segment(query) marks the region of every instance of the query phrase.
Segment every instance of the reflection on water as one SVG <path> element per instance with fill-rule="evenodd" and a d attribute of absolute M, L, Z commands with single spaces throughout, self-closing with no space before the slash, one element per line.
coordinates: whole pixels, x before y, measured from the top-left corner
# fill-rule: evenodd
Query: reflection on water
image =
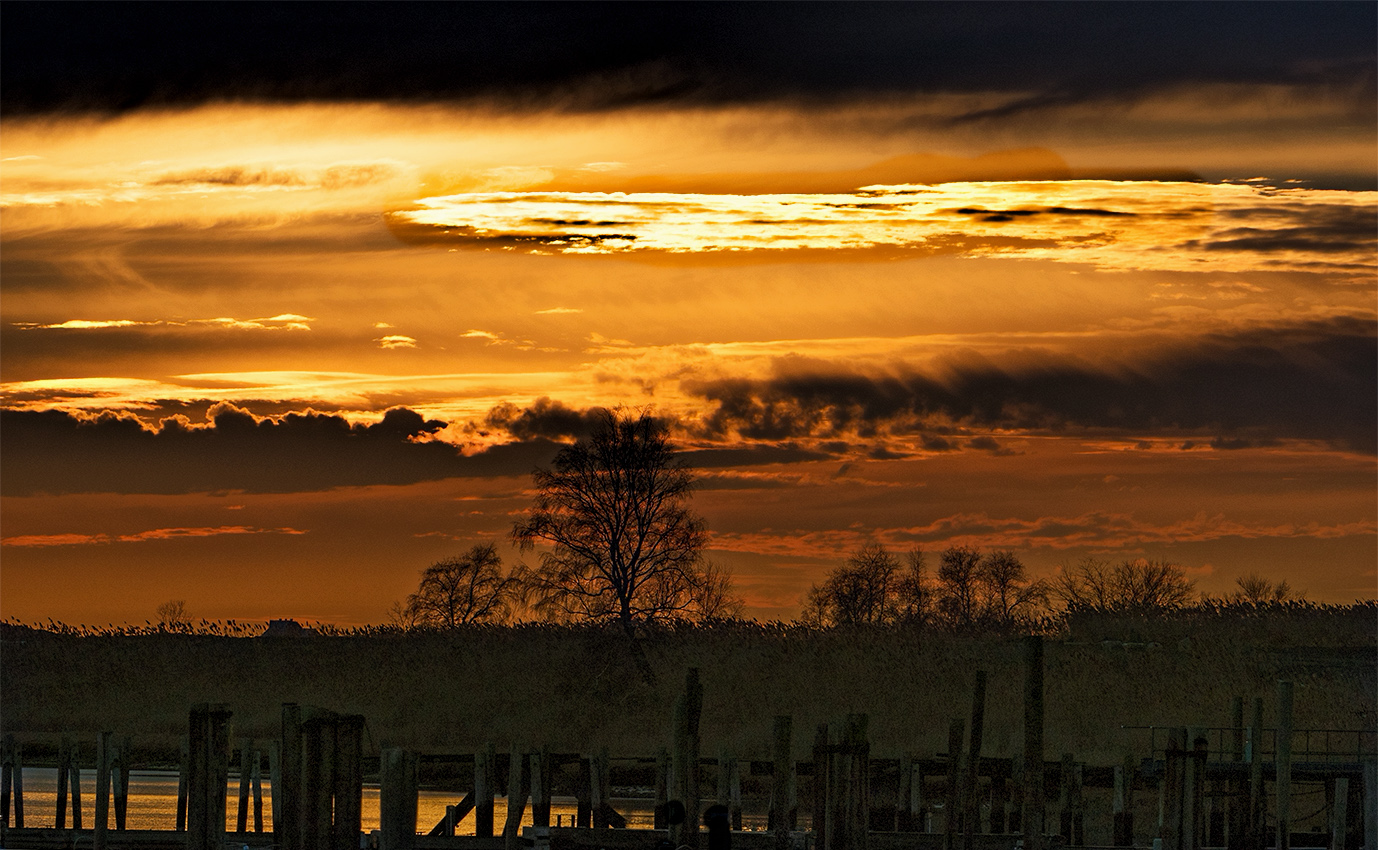
<path fill-rule="evenodd" d="M 129 776 L 127 829 L 172 830 L 176 824 L 178 776 L 175 771 L 131 770 Z M 25 827 L 54 828 L 57 787 L 57 769 L 31 767 L 23 769 Z M 427 832 L 444 817 L 446 805 L 459 804 L 466 791 L 424 791 L 419 791 L 417 824 L 419 832 Z M 613 798 L 613 806 L 626 817 L 629 828 L 650 828 L 653 824 L 653 801 L 649 799 Z M 362 807 L 362 827 L 365 832 L 379 828 L 379 788 L 377 784 L 364 784 Z M 81 770 L 82 827 L 89 829 L 93 825 L 96 778 L 95 770 Z M 573 824 L 576 813 L 576 800 L 571 797 L 553 797 L 551 809 L 551 824 Z M 226 789 L 227 830 L 234 830 L 237 820 L 239 778 L 232 773 Z M 263 784 L 263 830 L 272 831 L 271 784 L 265 777 Z M 496 798 L 494 815 L 495 831 L 500 833 L 506 818 L 506 800 Z M 765 817 L 744 814 L 743 825 L 746 829 L 764 829 Z M 472 813 L 459 824 L 457 835 L 474 835 L 474 826 Z M 531 811 L 528 804 L 523 817 L 523 825 L 532 825 Z M 248 829 L 253 831 L 253 806 L 250 799 Z M 113 829 L 113 804 L 109 821 Z M 72 818 L 69 810 L 67 824 L 71 826 Z"/>

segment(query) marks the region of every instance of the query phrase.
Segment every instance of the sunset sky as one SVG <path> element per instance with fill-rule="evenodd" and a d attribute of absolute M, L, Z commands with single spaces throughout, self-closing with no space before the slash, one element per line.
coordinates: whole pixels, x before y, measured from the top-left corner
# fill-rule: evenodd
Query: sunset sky
<path fill-rule="evenodd" d="M 954 543 L 1012 550 L 1040 577 L 1085 557 L 1170 559 L 1215 594 L 1249 571 L 1286 580 L 1322 603 L 1378 596 L 1378 300 L 1378 6 L 1368 3 L 1175 4 L 4 4 L 0 80 L 0 617 L 141 624 L 161 602 L 181 598 L 195 617 L 381 623 L 430 562 L 491 540 L 515 563 L 506 535 L 530 501 L 530 475 L 606 406 L 654 407 L 701 476 L 694 504 L 711 528 L 710 558 L 732 569 L 750 617 L 793 618 L 809 585 L 866 541 L 936 553 Z"/>

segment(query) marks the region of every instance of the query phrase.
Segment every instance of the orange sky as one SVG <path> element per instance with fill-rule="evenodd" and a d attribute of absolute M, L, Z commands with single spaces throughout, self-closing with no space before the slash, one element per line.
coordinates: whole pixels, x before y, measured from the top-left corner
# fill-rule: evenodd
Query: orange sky
<path fill-rule="evenodd" d="M 530 476 L 596 405 L 655 405 L 703 475 L 696 503 L 713 533 L 710 557 L 733 568 L 751 616 L 793 617 L 808 586 L 860 544 L 1010 547 L 1041 576 L 1082 557 L 1174 559 L 1216 594 L 1248 571 L 1286 579 L 1319 602 L 1375 595 L 1375 192 L 1308 188 L 1307 174 L 1373 169 L 1374 128 L 1350 121 L 1353 93 L 1242 85 L 1169 89 L 1110 114 L 1070 105 L 1053 121 L 972 126 L 912 119 L 1003 103 L 1008 93 L 861 100 L 827 106 L 641 107 L 584 114 L 371 104 L 223 105 L 88 118 L 10 118 L 0 139 L 0 378 L 5 413 L 1 616 L 99 623 L 144 620 L 167 599 L 183 599 L 197 617 L 381 622 L 430 561 L 507 534 Z"/>

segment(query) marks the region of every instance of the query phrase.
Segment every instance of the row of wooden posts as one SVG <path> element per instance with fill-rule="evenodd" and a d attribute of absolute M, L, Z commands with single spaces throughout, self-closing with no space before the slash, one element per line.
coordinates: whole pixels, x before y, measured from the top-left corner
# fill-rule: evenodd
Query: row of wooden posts
<path fill-rule="evenodd" d="M 780 715 L 773 721 L 768 828 L 782 848 L 799 843 L 797 776 L 811 776 L 813 846 L 817 850 L 868 850 L 873 832 L 931 832 L 926 777 L 942 776 L 944 850 L 973 850 L 978 833 L 1022 835 L 1024 850 L 1043 850 L 1050 832 L 1072 846 L 1085 845 L 1084 768 L 1068 753 L 1057 763 L 1057 824 L 1044 824 L 1049 765 L 1044 754 L 1043 647 L 1039 637 L 1025 643 L 1024 752 L 1016 760 L 983 757 L 986 674 L 977 672 L 969 717 L 951 720 L 945 758 L 871 759 L 866 714 L 815 729 L 812 762 L 793 761 L 793 717 Z M 1262 736 L 1262 699 L 1254 699 L 1249 726 L 1244 724 L 1242 698 L 1233 702 L 1233 740 L 1222 761 L 1208 762 L 1207 740 L 1197 730 L 1171 729 L 1162 764 L 1158 837 L 1163 850 L 1200 850 L 1208 842 L 1235 850 L 1290 849 L 1292 683 L 1278 685 L 1274 832 L 1267 835 Z M 285 703 L 281 713 L 281 738 L 268 746 L 274 844 L 281 850 L 357 850 L 361 830 L 364 718 Z M 717 802 L 727 807 L 733 829 L 741 829 L 741 769 L 735 758 L 701 759 L 699 727 L 703 693 L 697 669 L 691 669 L 674 707 L 671 746 L 655 757 L 656 828 L 667 829 L 674 846 L 698 847 L 701 765 L 717 765 Z M 611 806 L 611 760 L 606 749 L 589 757 L 527 749 L 515 743 L 507 757 L 508 814 L 501 831 L 506 847 L 516 847 L 528 798 L 535 826 L 550 826 L 552 789 L 558 773 L 573 762 L 579 766 L 576 827 L 625 827 L 625 819 Z M 204 703 L 191 709 L 179 789 L 177 824 L 191 850 L 223 850 L 230 757 L 229 709 Z M 397 748 L 384 748 L 380 757 L 380 850 L 406 850 L 415 842 L 420 755 Z M 104 732 L 98 737 L 94 848 L 105 850 L 112 796 L 116 830 L 124 829 L 128 789 L 128 741 Z M 474 789 L 428 831 L 433 836 L 454 835 L 458 824 L 472 814 L 476 836 L 493 838 L 499 755 L 491 744 L 474 754 Z M 1350 822 L 1363 820 L 1366 848 L 1378 850 L 1378 766 L 1369 761 L 1361 778 L 1365 811 L 1347 813 L 1350 776 L 1334 776 L 1334 848 L 1346 847 Z M 263 831 L 262 752 L 251 742 L 241 742 L 237 832 L 253 832 Z M 1144 772 L 1131 759 L 1113 767 L 1113 841 L 1116 846 L 1133 846 L 1135 780 Z M 20 750 L 7 735 L 3 749 L 0 800 L 5 828 L 24 826 Z M 65 741 L 59 755 L 57 827 L 65 830 L 68 798 L 72 806 L 72 828 L 81 829 L 80 785 L 71 741 Z M 893 807 L 872 806 L 872 774 L 876 767 L 896 771 Z M 1207 812 L 1207 803 L 1224 799 L 1224 812 Z M 671 800 L 681 803 L 687 816 L 678 823 Z M 989 815 L 983 820 L 981 802 L 989 796 Z"/>

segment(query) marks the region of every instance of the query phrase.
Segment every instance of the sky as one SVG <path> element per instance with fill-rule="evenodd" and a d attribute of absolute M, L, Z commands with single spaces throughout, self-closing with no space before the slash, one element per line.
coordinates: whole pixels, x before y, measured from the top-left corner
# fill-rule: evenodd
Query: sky
<path fill-rule="evenodd" d="M 699 476 L 693 504 L 711 530 L 708 558 L 731 569 L 749 617 L 794 618 L 809 586 L 867 541 L 935 555 L 952 544 L 1011 550 L 1040 578 L 1083 558 L 1178 562 L 1206 593 L 1226 594 L 1246 572 L 1287 580 L 1317 602 L 1378 596 L 1375 451 L 1378 446 L 1378 52 L 1372 3 L 930 3 L 904 4 L 4 4 L 0 27 L 0 617 L 100 624 L 145 621 L 160 603 L 180 598 L 196 618 L 383 623 L 429 563 L 490 541 L 514 564 L 508 533 L 531 500 L 531 472 L 583 433 L 600 407 L 653 408 Z"/>

